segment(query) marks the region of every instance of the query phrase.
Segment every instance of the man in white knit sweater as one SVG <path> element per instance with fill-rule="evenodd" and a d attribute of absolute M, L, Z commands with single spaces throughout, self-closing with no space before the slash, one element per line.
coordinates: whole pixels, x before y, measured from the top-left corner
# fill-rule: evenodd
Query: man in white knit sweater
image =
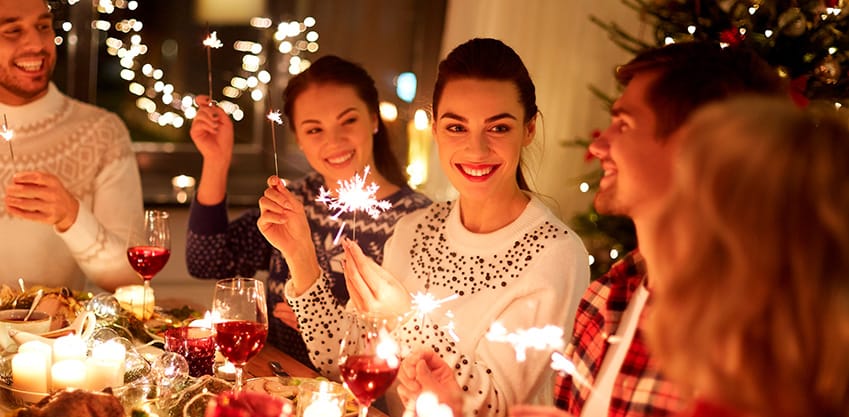
<path fill-rule="evenodd" d="M 0 0 L 0 109 L 13 133 L 10 146 L 3 145 L 0 152 L 0 192 L 3 196 L 0 215 L 0 284 L 17 286 L 19 276 L 29 285 L 66 286 L 76 290 L 83 289 L 86 277 L 105 290 L 140 281 L 129 265 L 126 255 L 126 241 L 130 223 L 142 220 L 141 183 L 127 128 L 116 115 L 64 95 L 50 81 L 56 58 L 52 16 L 45 0 Z"/>

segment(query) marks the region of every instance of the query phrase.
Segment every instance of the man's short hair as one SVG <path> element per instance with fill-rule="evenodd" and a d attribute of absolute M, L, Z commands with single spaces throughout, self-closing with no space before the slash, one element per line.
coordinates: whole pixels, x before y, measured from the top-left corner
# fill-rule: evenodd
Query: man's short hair
<path fill-rule="evenodd" d="M 627 85 L 636 75 L 650 72 L 657 75 L 648 89 L 646 99 L 656 117 L 656 136 L 664 140 L 680 127 L 693 111 L 705 104 L 743 93 L 770 95 L 787 95 L 787 84 L 769 64 L 750 50 L 740 47 L 721 47 L 717 42 L 699 42 L 676 43 L 643 51 L 626 64 L 617 68 L 616 78 L 623 85 Z"/>

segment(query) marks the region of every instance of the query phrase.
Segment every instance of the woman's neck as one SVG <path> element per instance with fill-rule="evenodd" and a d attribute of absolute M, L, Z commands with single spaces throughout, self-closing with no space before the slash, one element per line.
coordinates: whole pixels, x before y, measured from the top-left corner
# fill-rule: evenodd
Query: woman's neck
<path fill-rule="evenodd" d="M 460 207 L 461 220 L 465 228 L 474 233 L 490 233 L 505 227 L 514 221 L 522 214 L 530 200 L 529 196 L 517 188 L 516 192 L 505 198 L 493 198 L 482 200 L 460 197 L 459 201 Z"/>

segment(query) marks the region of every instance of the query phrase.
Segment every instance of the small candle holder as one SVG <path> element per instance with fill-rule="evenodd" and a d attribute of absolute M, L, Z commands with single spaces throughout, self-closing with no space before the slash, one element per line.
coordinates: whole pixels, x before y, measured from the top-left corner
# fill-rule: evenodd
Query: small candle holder
<path fill-rule="evenodd" d="M 164 334 L 165 341 L 164 345 L 165 351 L 177 353 L 187 359 L 189 367 L 189 374 L 193 377 L 199 377 L 205 375 L 213 375 L 214 371 L 214 364 L 216 348 L 213 329 L 198 327 L 180 327 L 167 330 Z"/>
<path fill-rule="evenodd" d="M 329 381 L 324 381 L 315 380 L 311 381 L 305 381 L 300 384 L 297 404 L 298 408 L 298 416 L 305 417 L 342 417 L 345 413 L 347 396 L 347 392 L 341 384 Z"/>

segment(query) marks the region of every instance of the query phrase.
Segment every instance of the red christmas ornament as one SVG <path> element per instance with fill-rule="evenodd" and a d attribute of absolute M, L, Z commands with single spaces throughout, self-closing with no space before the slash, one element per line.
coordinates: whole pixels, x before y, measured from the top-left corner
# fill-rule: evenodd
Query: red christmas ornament
<path fill-rule="evenodd" d="M 738 45 L 740 43 L 744 40 L 744 35 L 741 34 L 738 28 L 730 28 L 720 32 L 719 40 L 729 45 L 732 46 Z"/>
<path fill-rule="evenodd" d="M 840 0 L 825 0 L 825 6 L 829 8 L 834 8 L 839 7 L 840 3 Z"/>

